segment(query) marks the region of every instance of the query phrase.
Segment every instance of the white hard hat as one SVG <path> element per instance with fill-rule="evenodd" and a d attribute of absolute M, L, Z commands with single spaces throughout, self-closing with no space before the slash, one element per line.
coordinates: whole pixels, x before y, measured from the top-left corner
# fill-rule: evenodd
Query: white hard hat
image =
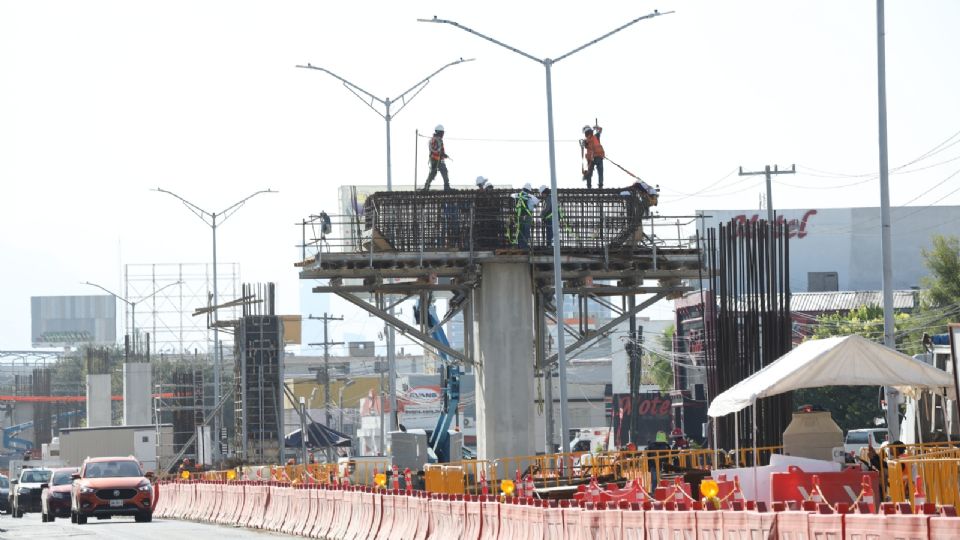
<path fill-rule="evenodd" d="M 444 127 L 442 124 L 438 124 L 435 128 L 435 131 L 438 132 L 445 132 Z"/>
<path fill-rule="evenodd" d="M 481 176 L 477 176 L 475 182 L 477 186 L 482 186 L 487 180 L 485 177 Z"/>
<path fill-rule="evenodd" d="M 545 191 L 550 188 L 545 184 L 540 186 L 538 191 L 542 194 Z"/>
<path fill-rule="evenodd" d="M 532 186 L 530 182 L 524 184 L 523 189 L 527 191 L 532 191 Z"/>
<path fill-rule="evenodd" d="M 494 187 L 492 183 L 488 178 L 484 183 L 483 185 L 484 189 L 491 189 Z"/>
<path fill-rule="evenodd" d="M 590 131 L 594 130 L 588 125 L 586 125 L 582 128 L 582 132 L 585 134 L 589 131 Z"/>

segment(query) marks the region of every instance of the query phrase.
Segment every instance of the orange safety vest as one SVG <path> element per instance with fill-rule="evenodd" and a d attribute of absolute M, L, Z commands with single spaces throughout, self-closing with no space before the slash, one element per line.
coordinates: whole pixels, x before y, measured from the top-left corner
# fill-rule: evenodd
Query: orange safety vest
<path fill-rule="evenodd" d="M 586 158 L 589 161 L 593 161 L 594 158 L 604 158 L 605 154 L 598 137 L 594 135 L 590 135 L 585 138 Z"/>
<path fill-rule="evenodd" d="M 430 159 L 436 161 L 441 160 L 445 155 L 444 147 L 442 138 L 436 136 L 432 136 L 429 142 Z"/>

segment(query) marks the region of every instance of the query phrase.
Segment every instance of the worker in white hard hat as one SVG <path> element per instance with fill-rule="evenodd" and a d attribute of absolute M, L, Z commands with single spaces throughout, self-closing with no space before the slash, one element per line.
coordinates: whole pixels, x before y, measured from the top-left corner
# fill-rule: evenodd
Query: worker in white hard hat
<path fill-rule="evenodd" d="M 545 233 L 546 243 L 546 247 L 552 247 L 553 238 L 552 215 L 552 202 L 550 188 L 544 184 L 539 187 L 539 197 L 542 202 L 540 216 L 542 225 Z"/>
<path fill-rule="evenodd" d="M 429 160 L 430 170 L 424 186 L 424 191 L 429 190 L 431 183 L 439 170 L 444 182 L 444 190 L 451 190 L 447 169 L 444 160 L 449 157 L 445 152 L 443 140 L 444 132 L 444 125 L 438 124 L 435 129 L 435 131 L 429 142 Z"/>
<path fill-rule="evenodd" d="M 477 176 L 475 182 L 478 189 L 484 189 L 485 184 L 489 182 L 490 181 L 486 178 L 482 176 Z"/>
<path fill-rule="evenodd" d="M 516 199 L 515 206 L 515 218 L 512 238 L 511 243 L 522 249 L 528 248 L 533 217 L 533 212 L 535 208 L 539 203 L 539 199 L 532 194 L 532 186 L 528 182 L 521 191 L 510 196 Z"/>
<path fill-rule="evenodd" d="M 603 129 L 599 126 L 592 126 L 587 125 L 582 128 L 582 132 L 585 137 L 580 142 L 585 159 L 587 163 L 587 168 L 583 172 L 583 178 L 587 183 L 587 189 L 592 189 L 592 180 L 594 168 L 598 174 L 598 188 L 603 190 L 603 162 L 605 153 L 599 139 Z"/>

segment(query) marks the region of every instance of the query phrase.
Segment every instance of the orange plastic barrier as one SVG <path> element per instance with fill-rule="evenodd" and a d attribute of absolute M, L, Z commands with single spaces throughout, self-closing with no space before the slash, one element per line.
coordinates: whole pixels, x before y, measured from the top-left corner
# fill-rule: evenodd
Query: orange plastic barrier
<path fill-rule="evenodd" d="M 886 533 L 885 538 L 901 539 L 906 540 L 927 540 L 929 537 L 928 524 L 930 517 L 925 515 L 905 515 L 896 514 L 884 516 L 886 523 Z"/>
<path fill-rule="evenodd" d="M 473 498 L 468 496 L 468 500 L 464 503 L 465 507 L 465 521 L 464 530 L 462 536 L 464 539 L 475 540 L 479 540 L 482 523 L 482 504 L 478 498 Z"/>
<path fill-rule="evenodd" d="M 596 539 L 600 537 L 603 526 L 602 521 L 604 510 L 595 510 L 593 503 L 587 503 L 580 513 L 579 518 L 579 522 L 574 529 L 573 533 L 574 537 L 585 539 Z M 565 528 L 566 535 L 569 536 L 571 532 L 570 528 Z"/>
<path fill-rule="evenodd" d="M 703 510 L 699 511 L 695 511 L 696 517 L 696 522 L 697 540 L 725 540 L 723 521 L 725 513 L 720 511 L 708 511 Z"/>
<path fill-rule="evenodd" d="M 779 540 L 807 540 L 810 538 L 809 533 L 808 513 L 800 511 L 787 511 L 776 514 L 777 531 Z"/>
<path fill-rule="evenodd" d="M 691 538 L 696 538 L 696 513 L 688 511 L 676 511 L 652 510 L 645 513 L 645 524 L 648 538 L 654 539 Z"/>
<path fill-rule="evenodd" d="M 255 503 L 251 505 L 247 527 L 254 528 L 262 528 L 266 518 L 270 502 L 271 486 L 268 484 L 256 484 L 256 496 Z"/>
<path fill-rule="evenodd" d="M 580 538 L 579 534 L 581 515 L 584 512 L 578 507 L 571 507 L 562 509 L 563 521 L 563 536 L 560 538 L 570 538 L 576 540 Z"/>
<path fill-rule="evenodd" d="M 300 496 L 302 503 L 305 507 L 298 522 L 294 528 L 292 533 L 299 536 L 307 536 L 307 532 L 312 526 L 312 522 L 316 508 L 315 484 L 307 484 L 302 487 Z"/>
<path fill-rule="evenodd" d="M 447 538 L 463 538 L 466 524 L 466 507 L 463 499 L 463 495 L 459 494 L 455 496 L 451 496 L 448 505 L 449 525 Z"/>
<path fill-rule="evenodd" d="M 808 528 L 810 538 L 818 540 L 843 540 L 844 536 L 844 515 L 840 514 L 820 514 L 812 513 L 808 515 Z"/>
<path fill-rule="evenodd" d="M 928 524 L 929 540 L 954 540 L 960 537 L 960 517 L 939 517 L 935 516 L 930 518 Z"/>
<path fill-rule="evenodd" d="M 623 540 L 645 540 L 645 513 L 632 505 L 630 510 L 624 510 L 621 515 L 622 531 L 622 536 Z"/>
<path fill-rule="evenodd" d="M 310 532 L 309 536 L 313 538 L 324 538 L 327 532 L 330 528 L 333 520 L 335 509 L 333 502 L 330 496 L 332 490 L 322 487 L 317 494 L 318 513 L 313 527 Z"/>
<path fill-rule="evenodd" d="M 545 540 L 545 509 L 544 501 L 538 500 L 528 499 L 528 504 L 523 507 L 522 513 L 524 517 L 523 521 L 526 527 L 526 540 Z M 534 505 L 529 503 L 534 501 Z"/>
<path fill-rule="evenodd" d="M 612 502 L 607 505 L 607 510 L 601 511 L 600 528 L 600 533 L 597 538 L 600 540 L 621 540 L 623 536 L 622 518 L 624 511 L 618 508 Z M 630 505 L 625 500 L 625 505 Z"/>
<path fill-rule="evenodd" d="M 481 525 L 480 540 L 497 540 L 499 534 L 501 521 L 501 509 L 502 505 L 495 501 L 493 496 L 481 496 L 482 501 L 481 512 Z"/>
<path fill-rule="evenodd" d="M 777 522 L 778 514 L 749 511 L 724 511 L 722 520 L 723 536 L 728 539 L 741 539 L 746 540 L 756 538 L 770 538 Z"/>
<path fill-rule="evenodd" d="M 425 492 L 419 492 L 414 497 L 415 501 L 414 506 L 417 510 L 417 525 L 415 535 L 410 539 L 415 540 L 427 540 L 430 530 L 429 500 Z"/>
<path fill-rule="evenodd" d="M 441 540 L 448 537 L 442 536 L 446 528 L 446 518 L 445 516 L 448 512 L 448 506 L 444 500 L 443 501 L 439 494 L 431 494 L 428 505 L 429 524 L 427 540 Z"/>
<path fill-rule="evenodd" d="M 327 534 L 330 539 L 341 540 L 346 537 L 346 533 L 352 519 L 353 509 L 344 496 L 348 491 L 340 490 L 336 490 L 334 499 L 337 510 L 337 518 L 335 522 L 335 526 L 332 531 Z"/>
<path fill-rule="evenodd" d="M 396 531 L 398 523 L 397 522 L 396 502 L 395 497 L 391 494 L 385 493 L 381 496 L 382 506 L 381 526 L 379 532 L 376 537 L 376 540 L 390 540 L 392 534 Z"/>
<path fill-rule="evenodd" d="M 294 529 L 304 518 L 305 511 L 309 508 L 308 505 L 304 505 L 301 496 L 302 490 L 300 485 L 287 487 L 288 507 L 287 516 L 280 524 L 278 530 L 285 534 L 292 535 Z"/>

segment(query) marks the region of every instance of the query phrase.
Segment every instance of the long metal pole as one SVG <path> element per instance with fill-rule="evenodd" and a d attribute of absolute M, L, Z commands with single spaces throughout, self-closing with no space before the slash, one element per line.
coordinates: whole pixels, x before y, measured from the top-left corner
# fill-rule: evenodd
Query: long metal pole
<path fill-rule="evenodd" d="M 398 431 L 398 420 L 396 386 L 396 376 L 395 331 L 393 325 L 388 325 L 387 330 L 387 349 L 389 402 L 391 407 L 390 422 L 390 431 Z M 385 108 L 387 157 L 386 159 L 387 167 L 387 192 L 392 191 L 391 134 L 391 121 L 392 117 L 390 111 L 391 101 L 389 97 L 384 100 Z M 388 313 L 392 316 L 394 315 L 394 309 L 391 303 Z"/>
<path fill-rule="evenodd" d="M 551 225 L 555 236 L 553 246 L 555 295 L 557 326 L 558 366 L 558 377 L 560 408 L 560 435 L 562 452 L 566 453 L 570 451 L 569 440 L 570 425 L 569 420 L 566 366 L 566 358 L 563 327 L 564 322 L 563 287 L 560 260 L 561 231 L 559 227 L 559 210 L 555 153 L 555 143 L 552 98 L 552 83 L 551 68 L 554 61 L 548 58 L 542 62 L 545 68 L 548 134 L 549 159 L 551 186 L 551 202 L 553 210 L 551 218 Z"/>
<path fill-rule="evenodd" d="M 215 308 L 212 310 L 214 337 L 214 375 L 213 379 L 214 391 L 214 403 L 219 403 L 221 386 L 221 356 L 219 342 L 218 313 L 218 287 L 216 230 L 217 230 L 217 213 L 212 213 L 212 233 L 213 287 L 213 297 L 212 304 Z M 214 445 L 212 456 L 215 463 L 220 461 L 220 430 L 222 410 L 212 420 Z"/>
<path fill-rule="evenodd" d="M 134 303 L 130 303 L 131 309 L 131 316 L 132 338 L 132 342 L 134 354 L 136 354 L 137 349 L 137 345 L 136 334 L 137 336 L 135 317 L 136 306 L 136 302 L 132 302 Z"/>
<path fill-rule="evenodd" d="M 895 350 L 895 327 L 893 311 L 892 254 L 888 164 L 885 65 L 884 0 L 877 0 L 877 46 L 878 68 L 878 107 L 881 213 L 882 282 L 884 330 L 884 345 Z M 891 440 L 899 440 L 900 433 L 899 414 L 897 403 L 898 392 L 890 386 L 884 388 L 887 407 L 886 416 L 888 429 Z"/>
<path fill-rule="evenodd" d="M 773 224 L 774 222 L 774 209 L 772 201 L 772 178 L 769 164 L 765 166 L 766 192 L 767 201 L 766 199 L 768 223 Z"/>

